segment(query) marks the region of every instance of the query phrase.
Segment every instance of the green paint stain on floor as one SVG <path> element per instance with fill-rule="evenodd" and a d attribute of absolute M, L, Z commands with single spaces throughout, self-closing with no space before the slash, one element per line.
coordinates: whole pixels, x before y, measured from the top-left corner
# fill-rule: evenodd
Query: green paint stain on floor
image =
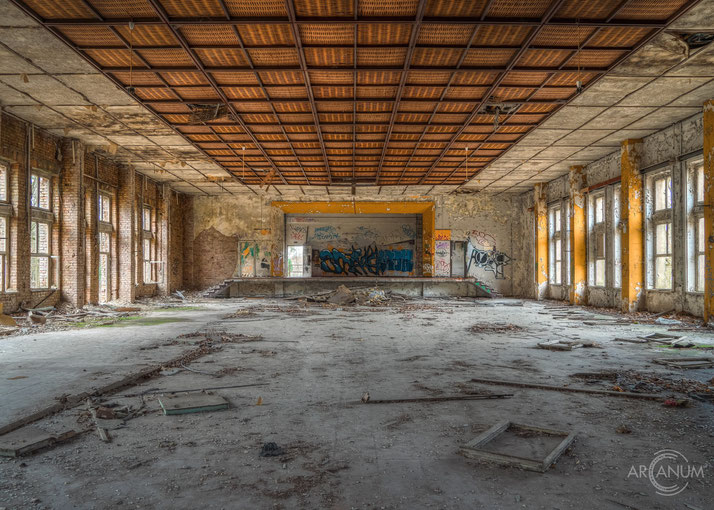
<path fill-rule="evenodd" d="M 165 317 L 123 317 L 112 323 L 99 325 L 102 327 L 117 327 L 140 326 L 150 326 L 178 322 L 185 322 L 189 320 L 185 318 Z"/>

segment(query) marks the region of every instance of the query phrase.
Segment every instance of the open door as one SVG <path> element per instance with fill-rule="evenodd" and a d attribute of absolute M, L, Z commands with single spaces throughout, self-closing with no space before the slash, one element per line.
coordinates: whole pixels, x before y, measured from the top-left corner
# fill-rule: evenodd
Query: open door
<path fill-rule="evenodd" d="M 310 246 L 288 246 L 288 277 L 312 277 L 312 255 Z"/>
<path fill-rule="evenodd" d="M 461 278 L 466 276 L 466 241 L 451 241 L 451 276 Z"/>

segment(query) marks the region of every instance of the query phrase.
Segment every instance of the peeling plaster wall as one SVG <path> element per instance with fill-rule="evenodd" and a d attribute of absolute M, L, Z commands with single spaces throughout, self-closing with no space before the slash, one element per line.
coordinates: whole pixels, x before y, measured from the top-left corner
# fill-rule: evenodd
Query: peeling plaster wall
<path fill-rule="evenodd" d="M 519 250 L 514 249 L 514 240 L 518 237 L 513 229 L 514 223 L 520 219 L 520 212 L 513 202 L 514 197 L 510 195 L 499 196 L 484 193 L 475 195 L 444 195 L 436 197 L 436 230 L 451 230 L 451 241 L 468 241 L 466 258 L 468 266 L 471 259 L 471 266 L 467 275 L 477 278 L 504 295 L 514 295 L 514 287 L 518 278 L 515 273 L 516 264 L 522 264 L 522 256 Z M 488 264 L 480 264 L 489 252 L 505 255 L 504 263 L 495 268 Z"/>
<path fill-rule="evenodd" d="M 513 250 L 515 258 L 513 265 L 513 295 L 528 298 L 535 298 L 535 249 L 534 194 L 531 192 L 512 198 L 513 215 L 512 234 Z"/>
<path fill-rule="evenodd" d="M 643 139 L 640 165 L 644 172 L 645 181 L 649 169 L 656 166 L 656 172 L 671 171 L 673 179 L 673 259 L 673 290 L 662 290 L 646 289 L 644 306 L 648 311 L 659 312 L 672 310 L 683 311 L 698 316 L 703 314 L 703 294 L 687 292 L 686 280 L 687 268 L 686 218 L 685 214 L 687 165 L 683 158 L 701 150 L 703 145 L 703 127 L 702 114 L 698 114 L 672 125 Z M 612 214 L 615 183 L 606 187 L 606 206 L 607 224 L 606 249 L 608 259 L 607 266 L 607 287 L 588 288 L 588 305 L 620 308 L 620 289 L 612 286 L 614 267 L 613 261 L 614 245 L 612 226 L 616 220 Z M 610 154 L 585 166 L 586 185 L 594 186 L 621 176 L 619 149 Z M 548 182 L 547 193 L 549 202 L 567 198 L 569 194 L 565 183 L 567 176 L 563 176 Z M 532 199 L 533 193 L 529 192 L 521 196 Z M 646 263 L 646 270 L 651 277 L 651 267 Z M 533 278 L 531 269 L 529 278 Z"/>
<path fill-rule="evenodd" d="M 225 197 L 195 197 L 193 203 L 193 287 L 198 288 L 206 288 L 241 274 L 239 245 L 244 242 L 254 242 L 261 246 L 270 246 L 271 270 L 272 275 L 277 276 L 276 271 L 282 268 L 282 262 L 284 227 L 282 211 L 269 205 L 273 197 L 249 195 Z"/>

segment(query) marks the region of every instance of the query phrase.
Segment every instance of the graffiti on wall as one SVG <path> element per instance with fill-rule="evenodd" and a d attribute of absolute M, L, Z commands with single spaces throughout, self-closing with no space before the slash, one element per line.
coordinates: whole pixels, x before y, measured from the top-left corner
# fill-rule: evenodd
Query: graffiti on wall
<path fill-rule="evenodd" d="M 495 238 L 490 234 L 486 232 L 476 230 L 472 230 L 467 233 L 467 237 L 473 246 L 480 246 L 485 249 L 495 249 L 496 243 Z"/>
<path fill-rule="evenodd" d="M 255 241 L 240 241 L 240 277 L 263 277 L 271 275 L 271 253 L 270 248 Z"/>
<path fill-rule="evenodd" d="M 438 277 L 449 277 L 451 272 L 450 249 L 450 240 L 437 240 L 435 243 L 434 268 L 434 275 Z"/>
<path fill-rule="evenodd" d="M 354 246 L 350 249 L 346 250 L 331 249 L 315 250 L 312 259 L 319 263 L 320 269 L 325 273 L 340 275 L 365 276 L 379 276 L 387 272 L 395 272 L 410 273 L 414 270 L 413 251 L 408 249 L 381 249 L 375 246 L 368 246 L 360 248 Z"/>
<path fill-rule="evenodd" d="M 494 273 L 496 279 L 505 279 L 504 271 L 504 267 L 510 263 L 512 259 L 506 254 L 497 250 L 495 246 L 490 250 L 477 247 L 473 247 L 467 267 L 467 274 L 472 266 L 486 270 Z"/>
<path fill-rule="evenodd" d="M 287 241 L 288 245 L 303 245 L 307 242 L 308 229 L 308 225 L 304 225 L 293 223 L 289 223 L 287 231 Z"/>

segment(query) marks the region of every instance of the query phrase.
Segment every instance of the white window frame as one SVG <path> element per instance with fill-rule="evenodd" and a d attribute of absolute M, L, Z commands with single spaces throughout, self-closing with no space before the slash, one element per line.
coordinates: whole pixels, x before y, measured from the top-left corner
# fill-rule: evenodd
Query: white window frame
<path fill-rule="evenodd" d="M 30 286 L 31 290 L 49 290 L 52 286 L 52 221 L 36 218 L 32 218 L 30 226 Z M 33 270 L 32 270 L 34 259 L 38 259 L 38 265 L 40 260 L 46 259 L 47 269 L 47 285 L 42 285 L 42 282 L 37 281 L 33 281 Z M 47 252 L 40 251 L 39 246 L 40 235 L 39 237 L 40 225 L 47 225 Z M 34 227 L 36 233 L 34 243 L 32 237 L 32 231 Z"/>
<path fill-rule="evenodd" d="M 671 167 L 663 171 L 654 172 L 646 176 L 646 195 L 645 216 L 647 235 L 647 289 L 657 291 L 672 291 L 674 284 L 674 259 L 675 255 L 673 247 L 674 211 L 673 173 Z M 657 273 L 658 261 L 669 259 L 670 277 L 668 286 L 660 285 L 657 279 Z M 665 253 L 657 253 L 658 233 L 661 227 L 666 225 L 666 230 Z M 658 191 L 658 184 L 663 182 L 663 187 Z M 661 200 L 662 207 L 658 208 L 658 204 Z"/>
<path fill-rule="evenodd" d="M 612 187 L 612 211 L 613 215 L 612 228 L 613 266 L 613 272 L 612 287 L 615 289 L 621 289 L 622 285 L 622 220 L 621 216 L 622 212 L 621 205 L 622 201 L 621 196 L 621 184 L 617 184 Z"/>
<path fill-rule="evenodd" d="M 44 211 L 51 211 L 52 207 L 52 178 L 44 173 L 34 171 L 31 172 L 30 187 L 30 202 L 31 208 Z M 41 193 L 43 185 L 47 185 L 47 207 L 43 207 L 41 203 L 42 191 Z"/>
<path fill-rule="evenodd" d="M 10 166 L 7 162 L 0 161 L 0 203 L 9 203 L 10 199 L 9 184 Z"/>
<path fill-rule="evenodd" d="M 686 161 L 687 195 L 687 262 L 687 292 L 691 293 L 702 294 L 704 290 L 706 263 L 705 251 L 707 239 L 704 224 L 704 165 L 703 158 L 697 157 Z"/>
<path fill-rule="evenodd" d="M 605 189 L 589 193 L 588 200 L 588 281 L 590 287 L 602 288 L 606 287 L 608 283 L 607 268 L 607 232 L 606 228 L 607 222 L 607 203 Z M 602 199 L 602 204 L 600 218 L 597 218 L 598 214 L 596 208 L 599 199 Z M 597 241 L 599 236 L 602 236 L 602 251 L 598 253 Z M 602 283 L 597 281 L 602 276 Z M 598 263 L 602 260 L 602 264 Z"/>
<path fill-rule="evenodd" d="M 2 214 L 0 217 L 0 223 L 4 222 L 5 226 L 4 231 L 4 238 L 0 234 L 0 293 L 4 293 L 7 291 L 8 271 L 8 264 L 9 240 L 10 218 L 8 215 Z"/>
<path fill-rule="evenodd" d="M 563 278 L 563 223 L 562 204 L 559 202 L 548 207 L 549 247 L 549 277 L 550 285 L 562 286 Z M 558 258 L 558 252 L 561 257 Z"/>

